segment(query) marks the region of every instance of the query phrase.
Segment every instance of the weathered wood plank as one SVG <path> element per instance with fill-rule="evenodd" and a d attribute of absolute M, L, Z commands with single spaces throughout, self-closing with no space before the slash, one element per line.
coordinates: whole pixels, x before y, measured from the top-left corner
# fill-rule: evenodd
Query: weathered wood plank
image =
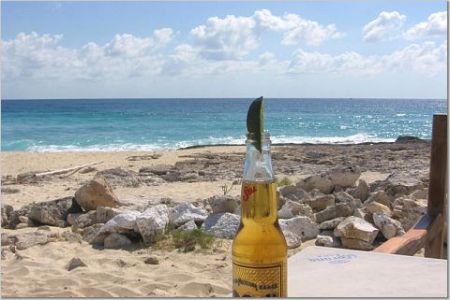
<path fill-rule="evenodd" d="M 430 178 L 427 213 L 433 219 L 440 214 L 444 214 L 446 193 L 447 163 L 447 115 L 433 115 L 433 122 L 431 152 L 430 173 Z M 425 247 L 425 257 L 442 258 L 443 256 L 443 237 L 444 231 L 442 226 L 441 230 L 432 238 L 428 238 Z"/>

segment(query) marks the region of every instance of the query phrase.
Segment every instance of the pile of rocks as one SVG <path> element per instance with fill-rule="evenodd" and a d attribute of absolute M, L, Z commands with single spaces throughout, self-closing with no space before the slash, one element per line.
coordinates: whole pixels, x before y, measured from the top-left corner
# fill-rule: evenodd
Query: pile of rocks
<path fill-rule="evenodd" d="M 281 203 L 284 203 L 279 212 L 279 218 L 299 218 L 298 215 L 308 219 L 304 224 L 310 224 L 310 228 L 318 227 L 318 231 L 311 231 L 311 235 L 317 238 L 316 245 L 334 247 L 341 247 L 364 250 L 371 250 L 378 244 L 393 237 L 402 235 L 416 223 L 420 216 L 426 213 L 427 197 L 426 183 L 407 176 L 400 176 L 394 173 L 385 180 L 373 182 L 370 186 L 362 179 L 358 180 L 361 174 L 358 168 L 350 167 L 344 168 L 340 167 L 319 175 L 309 176 L 295 185 L 283 187 L 279 190 Z M 293 234 L 284 230 L 289 245 L 296 245 L 296 240 L 288 241 Z M 280 224 L 283 230 L 284 220 L 280 220 Z M 305 236 L 302 240 L 309 238 L 311 236 Z"/>
<path fill-rule="evenodd" d="M 404 234 L 426 210 L 426 183 L 394 174 L 383 181 L 378 181 L 369 185 L 362 179 L 358 180 L 361 174 L 357 167 L 334 168 L 326 173 L 307 177 L 296 184 L 279 188 L 279 225 L 285 236 L 289 248 L 299 247 L 304 241 L 316 238 L 316 245 L 367 250 L 373 249 L 376 244 L 390 238 Z M 60 227 L 72 227 L 72 233 L 66 233 L 65 240 L 83 240 L 93 245 L 108 248 L 125 248 L 137 242 L 151 244 L 170 229 L 189 230 L 200 229 L 218 238 L 233 239 L 240 223 L 240 198 L 228 196 L 214 196 L 198 203 L 184 203 L 174 204 L 164 199 L 158 204 L 132 210 L 122 207 L 108 181 L 119 182 L 121 177 L 127 177 L 122 171 L 116 170 L 95 177 L 79 189 L 74 196 L 45 202 L 29 204 L 17 210 L 7 205 L 2 205 L 2 227 L 14 229 L 46 225 Z M 33 237 L 28 245 L 41 244 L 49 239 L 46 234 L 40 233 Z M 127 180 L 131 186 L 135 183 L 135 174 Z M 161 176 L 171 175 L 161 168 Z M 158 172 L 155 167 L 151 172 Z"/>

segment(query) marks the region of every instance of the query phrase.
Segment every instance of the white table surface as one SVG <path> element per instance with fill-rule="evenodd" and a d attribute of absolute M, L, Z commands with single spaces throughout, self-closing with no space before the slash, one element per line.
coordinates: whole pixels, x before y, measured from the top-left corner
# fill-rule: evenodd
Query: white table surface
<path fill-rule="evenodd" d="M 447 297 L 448 289 L 448 283 L 447 260 L 361 251 L 313 246 L 315 247 L 308 247 L 288 259 L 288 297 Z"/>

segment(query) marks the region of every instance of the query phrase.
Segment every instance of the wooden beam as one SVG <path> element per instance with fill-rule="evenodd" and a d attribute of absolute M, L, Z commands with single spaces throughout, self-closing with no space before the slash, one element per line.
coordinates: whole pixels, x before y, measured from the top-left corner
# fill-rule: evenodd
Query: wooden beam
<path fill-rule="evenodd" d="M 444 214 L 445 207 L 447 168 L 447 115 L 437 114 L 433 116 L 432 142 L 431 147 L 430 176 L 427 214 L 433 219 L 440 214 Z M 443 230 L 433 238 L 427 240 L 425 247 L 425 256 L 435 258 L 443 258 Z"/>

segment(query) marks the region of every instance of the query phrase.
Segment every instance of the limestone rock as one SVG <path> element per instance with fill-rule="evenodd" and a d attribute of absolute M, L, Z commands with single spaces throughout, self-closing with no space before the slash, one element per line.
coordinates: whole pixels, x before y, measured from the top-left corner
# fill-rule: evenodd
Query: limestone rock
<path fill-rule="evenodd" d="M 342 238 L 353 239 L 364 241 L 368 243 L 368 244 L 372 244 L 376 237 L 379 231 L 378 229 L 368 222 L 362 219 L 352 216 L 348 217 L 337 226 L 334 231 L 335 235 Z M 344 246 L 345 246 L 344 240 L 343 242 Z"/>
<path fill-rule="evenodd" d="M 279 191 L 280 195 L 290 200 L 297 201 L 305 200 L 310 198 L 310 196 L 304 189 L 299 186 L 294 186 L 290 185 L 280 188 Z"/>
<path fill-rule="evenodd" d="M 84 267 L 88 266 L 80 259 L 81 258 L 75 257 L 71 259 L 66 266 L 66 268 L 69 272 L 70 271 L 76 268 L 80 267 Z"/>
<path fill-rule="evenodd" d="M 373 202 L 377 202 L 389 207 L 391 206 L 390 198 L 389 197 L 386 193 L 385 191 L 381 190 L 379 191 L 377 191 L 370 195 L 368 199 L 365 201 L 368 203 Z"/>
<path fill-rule="evenodd" d="M 234 197 L 226 195 L 224 196 L 214 196 L 210 198 L 207 199 L 207 201 L 210 205 L 213 213 L 224 213 L 226 212 L 233 213 L 235 212 L 237 208 L 239 203 L 237 198 L 235 197 Z"/>
<path fill-rule="evenodd" d="M 206 232 L 216 237 L 227 239 L 233 239 L 236 233 L 240 223 L 240 217 L 234 214 L 228 213 L 220 213 L 218 214 L 212 214 L 207 217 L 202 226 Z"/>
<path fill-rule="evenodd" d="M 196 207 L 190 203 L 183 203 L 176 206 L 170 210 L 169 215 L 169 222 L 176 227 L 180 226 L 185 223 L 193 219 L 197 224 L 201 224 L 208 216 L 206 210 Z"/>
<path fill-rule="evenodd" d="M 286 228 L 283 232 L 287 245 L 289 249 L 297 248 L 297 247 L 301 246 L 302 242 L 302 240 L 301 235 L 297 234 L 292 232 L 287 229 Z"/>
<path fill-rule="evenodd" d="M 340 203 L 334 206 L 330 206 L 323 210 L 318 212 L 315 214 L 315 218 L 317 223 L 321 223 L 325 221 L 340 217 L 345 217 L 350 216 L 352 215 L 354 210 L 352 206 L 350 204 L 346 203 Z"/>
<path fill-rule="evenodd" d="M 332 193 L 327 195 L 321 195 L 315 198 L 307 200 L 304 201 L 304 203 L 310 206 L 313 210 L 318 211 L 322 210 L 330 206 L 336 205 L 335 204 L 335 197 Z"/>
<path fill-rule="evenodd" d="M 375 247 L 372 245 L 373 244 L 362 240 L 349 238 L 341 237 L 342 246 L 345 248 L 360 250 L 371 250 Z"/>
<path fill-rule="evenodd" d="M 15 245 L 18 250 L 22 250 L 38 245 L 43 245 L 49 242 L 49 240 L 47 234 L 43 232 L 37 231 L 35 232 L 31 232 L 17 235 Z"/>
<path fill-rule="evenodd" d="M 81 212 L 81 209 L 73 199 L 72 197 L 67 197 L 63 198 L 39 203 L 34 203 L 30 205 L 30 211 L 28 217 L 29 219 L 38 224 L 51 225 L 51 226 L 66 227 L 67 225 L 66 218 L 69 213 L 74 213 Z"/>
<path fill-rule="evenodd" d="M 316 246 L 333 247 L 335 243 L 333 237 L 324 235 L 318 235 L 316 239 L 315 244 Z"/>
<path fill-rule="evenodd" d="M 321 192 L 327 194 L 331 193 L 334 189 L 334 185 L 328 175 L 324 174 L 320 174 L 322 175 L 315 175 L 308 177 L 301 181 L 295 185 L 303 188 L 307 191 L 311 191 L 313 189 L 317 189 Z"/>
<path fill-rule="evenodd" d="M 124 235 L 115 232 L 110 234 L 104 239 L 104 248 L 109 249 L 121 249 L 131 245 L 132 243 L 129 238 Z"/>
<path fill-rule="evenodd" d="M 91 244 L 95 244 L 96 243 L 95 239 L 98 235 L 100 231 L 104 224 L 100 223 L 98 223 L 91 226 L 84 228 L 82 232 L 82 236 L 83 240 Z M 102 243 L 104 238 L 104 236 L 101 241 Z"/>
<path fill-rule="evenodd" d="M 96 222 L 99 223 L 107 223 L 108 221 L 122 212 L 119 208 L 107 207 L 101 206 L 97 206 L 96 211 Z"/>
<path fill-rule="evenodd" d="M 360 199 L 356 199 L 351 196 L 351 195 L 344 191 L 340 191 L 335 193 L 336 203 L 347 203 L 349 204 L 355 209 L 359 207 L 361 207 L 362 203 Z"/>
<path fill-rule="evenodd" d="M 141 235 L 143 239 L 144 243 L 148 244 L 153 242 L 158 235 L 164 233 L 169 222 L 169 211 L 166 205 L 161 204 L 149 208 L 146 210 L 136 218 L 136 223 L 138 230 Z"/>
<path fill-rule="evenodd" d="M 383 235 L 386 239 L 389 239 L 396 236 L 400 236 L 404 234 L 405 234 L 405 232 L 400 222 L 391 218 L 387 215 L 382 213 L 374 213 L 373 215 L 373 219 L 376 227 L 378 227 L 381 231 Z"/>
<path fill-rule="evenodd" d="M 119 167 L 116 168 L 103 170 L 97 173 L 96 176 L 101 176 L 105 178 L 107 182 L 113 185 L 129 187 L 136 187 L 140 185 L 140 179 L 137 173 L 133 171 L 129 170 L 125 170 Z"/>
<path fill-rule="evenodd" d="M 191 231 L 197 229 L 197 226 L 195 222 L 193 221 L 195 220 L 191 220 L 177 228 L 178 230 L 187 231 Z"/>
<path fill-rule="evenodd" d="M 349 192 L 353 197 L 359 199 L 363 202 L 367 200 L 369 193 L 369 187 L 367 183 L 362 179 L 360 179 L 357 187 Z"/>
<path fill-rule="evenodd" d="M 421 200 L 416 200 L 408 199 L 401 197 L 394 201 L 393 207 L 393 218 L 394 218 L 400 221 L 405 231 L 409 230 L 419 219 L 423 215 L 427 212 L 427 202 L 425 199 Z"/>
<path fill-rule="evenodd" d="M 346 218 L 344 217 L 340 217 L 326 221 L 323 222 L 319 224 L 319 229 L 324 230 L 326 230 L 335 229 L 339 223 L 340 223 Z"/>
<path fill-rule="evenodd" d="M 111 219 L 102 227 L 102 231 L 105 232 L 111 233 L 116 232 L 121 232 L 133 230 L 136 228 L 136 219 L 141 213 L 137 211 L 125 211 L 118 215 L 117 215 Z"/>
<path fill-rule="evenodd" d="M 328 173 L 329 178 L 330 178 L 332 183 L 334 186 L 347 187 L 351 187 L 355 185 L 356 180 L 360 177 L 361 173 L 361 172 L 358 167 L 337 167 L 339 168 L 335 168 Z"/>
<path fill-rule="evenodd" d="M 371 202 L 364 205 L 364 210 L 369 213 L 371 214 L 378 213 L 382 213 L 388 216 L 392 216 L 392 213 L 390 209 L 386 206 L 378 202 Z"/>
<path fill-rule="evenodd" d="M 113 191 L 111 187 L 103 176 L 97 176 L 91 180 L 76 191 L 75 195 L 75 199 L 80 206 L 86 210 L 95 210 L 98 206 L 111 207 L 115 207 L 119 205 L 119 201 Z"/>
<path fill-rule="evenodd" d="M 295 202 L 291 200 L 287 200 L 285 204 L 283 206 L 278 212 L 278 217 L 281 219 L 289 219 L 299 215 L 306 216 L 310 218 L 314 218 L 312 210 L 310 206 L 297 202 Z"/>
<path fill-rule="evenodd" d="M 283 233 L 287 232 L 291 232 L 296 235 L 301 237 L 302 241 L 310 240 L 314 238 L 318 235 L 319 231 L 318 225 L 309 218 L 304 216 L 299 216 L 286 220 L 281 219 L 279 222 L 280 228 L 282 229 Z"/>
<path fill-rule="evenodd" d="M 70 225 L 75 226 L 79 228 L 84 228 L 100 222 L 97 222 L 96 216 L 96 212 L 95 210 L 82 214 L 78 213 L 74 214 L 69 214 L 67 218 L 67 221 Z"/>

